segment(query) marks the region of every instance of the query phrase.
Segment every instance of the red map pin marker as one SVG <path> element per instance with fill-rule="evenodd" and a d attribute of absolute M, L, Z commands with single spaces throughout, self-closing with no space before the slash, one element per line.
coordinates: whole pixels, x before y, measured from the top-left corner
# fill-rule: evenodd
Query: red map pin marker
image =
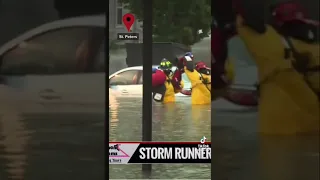
<path fill-rule="evenodd" d="M 128 13 L 124 15 L 122 19 L 122 20 L 128 31 L 129 33 L 130 31 L 130 30 L 135 20 L 135 18 L 133 14 Z"/>

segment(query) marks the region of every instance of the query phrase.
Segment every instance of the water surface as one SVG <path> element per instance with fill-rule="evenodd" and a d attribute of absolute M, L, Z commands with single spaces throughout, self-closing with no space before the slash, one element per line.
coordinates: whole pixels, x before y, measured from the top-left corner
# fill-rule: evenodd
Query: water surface
<path fill-rule="evenodd" d="M 94 179 L 104 179 L 104 113 L 99 114 L 97 113 L 38 113 L 20 113 L 16 111 L 7 112 L 5 113 L 2 112 L 0 119 L 0 180 L 32 180 L 39 179 L 54 180 L 58 179 L 62 180 L 75 179 L 81 180 Z"/>
<path fill-rule="evenodd" d="M 191 106 L 189 98 L 185 99 L 181 98 L 177 99 L 177 103 L 167 104 L 153 103 L 153 116 L 152 120 L 153 128 L 153 141 L 199 141 L 202 136 L 210 137 L 211 135 L 210 128 L 211 130 L 211 110 L 210 105 L 196 106 Z M 109 116 L 110 120 L 110 141 L 141 141 L 142 137 L 142 98 L 132 98 L 128 99 L 124 98 L 110 98 Z M 211 164 L 154 164 L 151 178 L 156 179 L 210 179 L 211 175 Z M 136 179 L 143 178 L 143 174 L 141 171 L 141 165 L 135 165 L 109 165 L 110 177 L 112 179 L 127 179 L 125 178 Z"/>

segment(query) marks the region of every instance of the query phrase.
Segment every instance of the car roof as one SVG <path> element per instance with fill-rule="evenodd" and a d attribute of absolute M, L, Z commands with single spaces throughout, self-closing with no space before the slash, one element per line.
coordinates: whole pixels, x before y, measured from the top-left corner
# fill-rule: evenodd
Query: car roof
<path fill-rule="evenodd" d="M 94 26 L 106 28 L 106 19 L 104 15 L 96 15 L 94 16 L 84 16 L 59 20 L 44 24 L 19 35 L 15 38 L 1 46 L 0 51 L 0 55 L 12 48 L 18 44 L 29 39 L 34 36 L 51 30 L 67 27 L 84 26 Z"/>
<path fill-rule="evenodd" d="M 129 67 L 122 69 L 125 70 L 143 70 L 143 66 L 131 66 L 133 67 Z M 153 65 L 152 68 L 157 68 L 160 66 L 158 65 Z M 173 66 L 173 68 L 176 68 L 176 66 Z"/>
<path fill-rule="evenodd" d="M 143 70 L 143 66 L 131 66 L 133 67 L 129 67 L 122 69 L 125 70 Z M 155 68 L 158 66 L 154 66 L 154 65 L 151 67 Z"/>
<path fill-rule="evenodd" d="M 133 67 L 128 67 L 115 72 L 115 73 L 112 74 L 108 77 L 110 78 L 119 73 L 130 70 L 143 70 L 143 66 L 131 66 Z M 158 65 L 153 65 L 152 68 L 157 68 L 160 66 Z M 174 69 L 176 69 L 176 66 L 171 67 Z"/>

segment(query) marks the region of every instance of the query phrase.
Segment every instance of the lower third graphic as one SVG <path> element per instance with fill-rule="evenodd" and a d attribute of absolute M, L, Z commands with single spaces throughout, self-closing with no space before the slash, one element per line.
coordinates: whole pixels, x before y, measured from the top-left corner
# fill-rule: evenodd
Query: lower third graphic
<path fill-rule="evenodd" d="M 127 153 L 122 150 L 120 146 L 122 145 L 120 144 L 109 144 L 109 163 L 115 164 L 122 163 L 122 158 L 130 158 L 130 157 Z"/>

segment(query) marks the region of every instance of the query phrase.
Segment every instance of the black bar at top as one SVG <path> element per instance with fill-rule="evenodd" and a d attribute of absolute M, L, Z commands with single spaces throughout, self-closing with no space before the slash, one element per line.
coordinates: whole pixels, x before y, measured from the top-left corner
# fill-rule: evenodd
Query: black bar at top
<path fill-rule="evenodd" d="M 142 132 L 142 141 L 152 141 L 152 85 L 152 0 L 143 0 L 143 46 L 142 50 L 143 56 L 143 103 Z M 151 174 L 152 167 L 151 164 L 143 164 L 142 167 L 143 172 L 148 176 Z"/>

